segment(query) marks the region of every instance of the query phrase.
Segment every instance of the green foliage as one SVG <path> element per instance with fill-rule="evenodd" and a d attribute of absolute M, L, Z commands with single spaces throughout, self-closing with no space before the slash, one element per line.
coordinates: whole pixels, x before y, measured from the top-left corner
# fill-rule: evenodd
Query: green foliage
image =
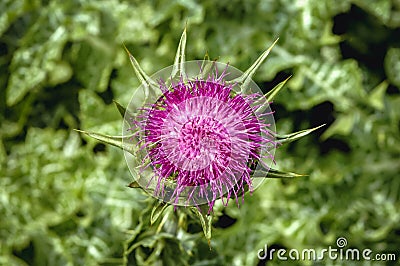
<path fill-rule="evenodd" d="M 347 238 L 349 245 L 360 249 L 369 248 L 376 252 L 395 252 L 399 258 L 400 202 L 399 156 L 400 152 L 399 38 L 395 33 L 400 24 L 400 4 L 397 0 L 365 1 L 353 0 L 337 1 L 301 0 L 201 1 L 101 1 L 79 0 L 70 1 L 7 0 L 0 3 L 0 265 L 94 265 L 98 264 L 219 265 L 254 265 L 258 264 L 257 251 L 266 245 L 280 245 L 286 248 L 326 248 L 342 236 Z M 123 45 L 133 54 L 147 74 L 172 64 L 185 22 L 188 38 L 185 60 L 202 59 L 207 51 L 211 57 L 245 70 L 279 37 L 268 58 L 256 73 L 255 78 L 265 92 L 269 91 L 268 81 L 281 82 L 288 76 L 292 76 L 276 96 L 272 108 L 276 108 L 277 132 L 283 135 L 324 124 L 328 124 L 302 139 L 279 148 L 276 155 L 276 168 L 308 175 L 289 179 L 269 179 L 237 208 L 233 202 L 226 209 L 218 202 L 212 221 L 209 216 L 186 209 L 175 210 L 161 205 L 153 209 L 154 201 L 138 190 L 125 186 L 133 181 L 120 150 L 110 146 L 105 147 L 72 129 L 77 128 L 113 135 L 121 135 L 121 117 L 111 100 L 120 101 L 119 112 L 128 103 L 133 91 L 139 85 Z M 345 34 L 337 35 L 331 30 L 338 22 L 335 16 L 348 12 L 363 13 L 361 22 L 351 21 Z M 203 215 L 203 223 L 214 224 L 211 251 L 197 216 Z M 228 227 L 226 219 L 236 221 Z M 381 60 L 370 64 L 369 58 Z M 353 54 L 345 53 L 346 46 Z"/>

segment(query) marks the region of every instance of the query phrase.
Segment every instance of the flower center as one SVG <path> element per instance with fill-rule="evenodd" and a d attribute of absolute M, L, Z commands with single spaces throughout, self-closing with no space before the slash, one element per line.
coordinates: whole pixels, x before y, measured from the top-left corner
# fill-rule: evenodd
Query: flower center
<path fill-rule="evenodd" d="M 197 116 L 188 120 L 181 128 L 179 136 L 179 149 L 182 154 L 183 161 L 182 162 L 182 166 L 188 170 L 196 170 L 205 168 L 215 161 L 220 165 L 226 165 L 230 156 L 230 147 L 231 145 L 229 135 L 227 131 L 222 124 L 213 118 L 205 116 Z"/>
<path fill-rule="evenodd" d="M 191 97 L 176 104 L 172 103 L 167 106 L 167 114 L 163 119 L 160 135 L 160 154 L 177 168 L 176 170 L 180 170 L 188 172 L 203 170 L 210 174 L 209 178 L 216 178 L 222 174 L 231 161 L 232 151 L 232 137 L 226 122 L 226 117 L 232 117 L 229 111 L 229 107 L 223 101 L 210 97 L 198 96 L 200 97 Z"/>

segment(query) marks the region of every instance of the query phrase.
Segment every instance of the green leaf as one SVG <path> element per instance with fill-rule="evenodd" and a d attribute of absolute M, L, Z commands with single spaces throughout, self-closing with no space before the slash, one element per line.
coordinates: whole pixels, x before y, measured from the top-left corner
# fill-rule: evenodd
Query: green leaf
<path fill-rule="evenodd" d="M 123 118 L 124 118 L 127 111 L 125 107 L 124 107 L 119 103 L 117 101 L 113 100 L 113 101 L 117 108 L 119 112 L 122 117 Z"/>
<path fill-rule="evenodd" d="M 67 29 L 63 26 L 57 26 L 53 25 L 45 31 L 41 31 L 37 23 L 29 29 L 27 35 L 35 36 L 27 46 L 23 41 L 18 49 L 14 52 L 10 68 L 10 77 L 8 85 L 6 89 L 6 101 L 8 106 L 13 106 L 25 97 L 25 94 L 36 91 L 48 82 L 49 77 L 56 76 L 52 73 L 58 66 L 62 57 L 62 51 L 67 40 Z M 38 21 L 47 21 L 48 14 L 55 11 L 50 7 L 44 9 Z M 66 76 L 67 80 L 70 76 L 67 72 Z"/>
<path fill-rule="evenodd" d="M 362 98 L 366 96 L 363 88 L 362 79 L 362 74 L 357 62 L 353 59 L 349 59 L 338 62 L 333 62 L 325 60 L 309 58 L 299 65 L 294 76 L 294 79 L 290 81 L 290 91 L 285 91 L 277 98 L 280 103 L 285 103 L 290 110 L 299 109 L 307 109 L 312 107 L 325 101 L 330 101 L 334 104 L 337 111 L 347 111 L 352 110 L 354 103 L 354 98 Z M 290 102 L 286 103 L 288 97 L 290 97 Z"/>
<path fill-rule="evenodd" d="M 330 137 L 335 134 L 339 134 L 345 136 L 349 135 L 353 129 L 356 117 L 357 116 L 353 113 L 349 113 L 351 114 L 344 114 L 340 115 L 328 129 L 322 134 L 321 139 L 324 140 L 328 139 Z"/>
<path fill-rule="evenodd" d="M 384 108 L 384 96 L 389 84 L 388 83 L 387 81 L 384 81 L 381 83 L 372 90 L 368 98 L 368 100 L 369 104 L 378 110 L 382 111 Z"/>
<path fill-rule="evenodd" d="M 400 48 L 389 48 L 389 49 L 385 57 L 384 64 L 385 71 L 390 82 L 395 85 L 395 86 L 400 87 L 400 74 L 399 76 L 400 70 Z"/>
<path fill-rule="evenodd" d="M 190 210 L 195 213 L 198 217 L 200 221 L 200 223 L 203 229 L 203 232 L 208 242 L 208 243 L 210 247 L 210 243 L 212 235 L 212 220 L 213 218 L 212 213 L 208 214 L 206 213 L 209 211 L 205 210 L 208 208 L 208 205 L 203 205 L 198 207 L 190 207 Z"/>
<path fill-rule="evenodd" d="M 127 151 L 133 155 L 137 152 L 138 148 L 137 145 L 132 142 L 133 135 L 125 136 L 111 136 L 98 133 L 90 132 L 88 132 L 83 130 L 73 129 L 76 131 L 87 135 L 97 140 L 102 142 L 122 149 Z"/>
<path fill-rule="evenodd" d="M 121 105 L 121 104 L 114 100 L 113 101 L 117 108 L 120 114 L 124 120 L 125 121 L 128 123 L 130 123 L 132 119 L 136 118 L 135 117 L 135 115 L 127 109 Z"/>
<path fill-rule="evenodd" d="M 79 91 L 79 96 L 78 96 L 80 107 L 80 112 L 79 116 L 81 123 L 81 128 L 87 129 L 91 131 L 100 132 L 113 132 L 112 134 L 119 134 L 114 132 L 119 132 L 122 122 L 119 115 L 115 110 L 114 106 L 105 104 L 102 98 L 97 94 L 93 91 L 86 89 Z"/>
<path fill-rule="evenodd" d="M 245 93 L 248 86 L 251 81 L 253 76 L 257 70 L 265 60 L 269 54 L 272 49 L 279 39 L 278 37 L 277 41 L 276 39 L 273 44 L 257 58 L 257 60 L 239 77 L 228 82 L 230 84 L 232 84 L 239 83 L 241 88 L 241 93 Z"/>
<path fill-rule="evenodd" d="M 141 188 L 141 187 L 137 181 L 134 181 L 130 183 L 127 185 L 127 187 L 132 188 Z"/>
<path fill-rule="evenodd" d="M 266 174 L 265 178 L 290 178 L 303 177 L 308 175 L 299 174 L 291 172 L 279 171 L 281 170 L 274 169 L 270 168 L 272 169 L 269 169 L 267 175 Z"/>
<path fill-rule="evenodd" d="M 127 52 L 133 68 L 137 77 L 144 86 L 146 99 L 147 98 L 148 98 L 150 90 L 152 88 L 151 92 L 156 91 L 159 89 L 157 82 L 152 79 L 151 78 L 151 77 L 146 74 L 139 64 L 136 59 L 129 51 L 124 44 L 124 47 L 126 51 Z"/>
<path fill-rule="evenodd" d="M 293 133 L 284 135 L 280 135 L 276 133 L 273 133 L 277 140 L 277 142 L 281 144 L 288 143 L 292 142 L 301 138 L 322 127 L 326 125 L 325 124 L 309 129 L 303 130 Z"/>
<path fill-rule="evenodd" d="M 265 95 L 266 100 L 268 103 L 272 101 L 273 99 L 279 92 L 290 78 L 292 77 L 290 75 L 288 78 L 281 82 L 277 85 L 271 90 L 267 93 Z"/>
<path fill-rule="evenodd" d="M 186 77 L 185 64 L 185 53 L 187 36 L 186 32 L 186 28 L 185 28 L 181 36 L 179 44 L 177 50 L 171 74 L 171 77 L 174 78 L 179 73 L 180 77 L 184 78 Z"/>
<path fill-rule="evenodd" d="M 102 39 L 92 36 L 87 36 L 83 42 L 75 46 L 76 52 L 76 60 L 73 65 L 74 72 L 75 76 L 84 87 L 85 88 L 95 92 L 103 92 L 107 90 L 109 84 L 108 83 L 110 79 L 113 68 L 113 62 L 115 58 L 115 50 L 112 43 L 110 43 Z"/>
<path fill-rule="evenodd" d="M 292 172 L 286 172 L 271 168 L 270 170 L 264 169 L 265 170 L 260 170 L 256 172 L 251 176 L 254 178 L 271 178 L 275 179 L 280 178 L 293 178 L 302 177 L 306 176 L 306 175 L 294 173 Z M 241 196 L 249 191 L 249 185 L 245 184 L 242 191 L 239 191 L 236 196 L 233 192 L 230 197 L 234 199 Z"/>
<path fill-rule="evenodd" d="M 151 224 L 154 224 L 157 220 L 162 214 L 167 207 L 171 206 L 171 205 L 166 203 L 163 201 L 160 200 L 156 202 L 153 208 L 151 213 L 150 220 Z"/>
<path fill-rule="evenodd" d="M 391 15 L 392 5 L 392 1 L 388 0 L 353 0 L 355 4 L 366 10 L 366 11 L 370 13 L 384 24 L 386 24 L 389 22 Z"/>

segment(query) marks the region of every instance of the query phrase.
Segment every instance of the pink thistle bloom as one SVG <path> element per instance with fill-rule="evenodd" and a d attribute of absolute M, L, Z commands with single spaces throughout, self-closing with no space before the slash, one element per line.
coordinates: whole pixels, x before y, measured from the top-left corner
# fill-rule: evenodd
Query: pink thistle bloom
<path fill-rule="evenodd" d="M 135 91 L 127 108 L 115 102 L 120 113 L 124 118 L 122 136 L 112 136 L 80 130 L 76 130 L 100 141 L 123 149 L 128 167 L 135 179 L 128 186 L 134 188 L 140 188 L 162 201 L 156 203 L 151 214 L 151 223 L 156 220 L 168 204 L 179 206 L 193 206 L 189 208 L 199 216 L 206 239 L 211 240 L 212 211 L 216 201 L 220 198 L 225 206 L 232 197 L 239 206 L 239 198 L 248 191 L 252 193 L 266 178 L 288 178 L 304 176 L 290 172 L 286 172 L 271 168 L 274 163 L 274 153 L 277 145 L 292 142 L 318 129 L 324 125 L 284 135 L 275 133 L 274 117 L 269 105 L 273 98 L 281 89 L 288 79 L 284 80 L 264 95 L 251 78 L 265 60 L 277 40 L 257 58 L 255 62 L 244 72 L 226 64 L 206 60 L 200 61 L 185 61 L 186 29 L 181 37 L 173 65 L 157 72 L 150 77 L 143 70 L 130 52 L 126 49 L 135 72 L 142 85 Z M 208 214 L 200 205 L 208 204 Z"/>
<path fill-rule="evenodd" d="M 271 129 L 274 125 L 272 113 L 263 95 L 258 91 L 247 94 L 242 93 L 238 84 L 233 80 L 225 80 L 230 76 L 229 69 L 235 72 L 239 71 L 225 64 L 207 61 L 213 65 L 211 72 L 207 73 L 201 70 L 199 75 L 192 78 L 182 75 L 178 79 L 168 78 L 164 82 L 162 78 L 158 78 L 158 93 L 153 97 L 153 101 L 138 109 L 140 113 L 130 120 L 130 130 L 134 131 L 140 151 L 145 151 L 140 168 L 140 173 L 148 183 L 141 185 L 155 196 L 176 206 L 181 205 L 198 205 L 208 203 L 210 212 L 216 200 L 221 198 L 226 206 L 230 198 L 235 198 L 238 205 L 239 199 L 248 189 L 251 193 L 254 188 L 252 174 L 259 168 L 268 169 L 265 159 L 273 161 L 273 153 L 276 143 L 271 133 Z M 222 66 L 226 67 L 218 77 L 218 70 Z M 151 172 L 144 173 L 150 168 Z M 257 86 L 253 83 L 249 87 Z"/>
<path fill-rule="evenodd" d="M 251 194 L 267 177 L 276 178 L 288 178 L 304 176 L 295 173 L 279 171 L 270 167 L 274 162 L 274 153 L 277 145 L 292 142 L 318 129 L 322 126 L 282 135 L 276 133 L 273 114 L 269 106 L 273 98 L 281 89 L 288 79 L 284 80 L 264 95 L 251 78 L 262 64 L 277 41 L 259 56 L 253 64 L 244 72 L 225 64 L 206 60 L 200 61 L 185 61 L 186 29 L 181 37 L 173 65 L 157 72 L 149 78 L 132 54 L 126 49 L 135 72 L 142 85 L 135 91 L 127 108 L 115 102 L 120 113 L 124 118 L 122 136 L 112 136 L 80 130 L 76 130 L 100 141 L 123 149 L 127 164 L 135 180 L 127 186 L 134 188 L 140 188 L 160 200 L 155 204 L 149 221 L 153 224 L 168 205 L 187 206 L 199 217 L 204 233 L 210 244 L 213 210 L 216 201 L 220 199 L 226 207 L 231 198 L 235 199 L 238 206 L 240 196 L 244 202 L 244 195 L 248 190 Z M 208 214 L 204 209 L 207 203 Z"/>

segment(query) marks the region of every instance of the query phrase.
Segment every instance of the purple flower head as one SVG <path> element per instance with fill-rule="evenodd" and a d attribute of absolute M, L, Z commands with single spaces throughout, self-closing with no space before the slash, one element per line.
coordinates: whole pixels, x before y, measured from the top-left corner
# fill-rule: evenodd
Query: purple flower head
<path fill-rule="evenodd" d="M 225 206 L 231 198 L 235 199 L 237 204 L 246 191 L 252 192 L 267 178 L 290 178 L 304 176 L 290 172 L 286 172 L 271 168 L 274 163 L 274 153 L 277 146 L 297 140 L 325 125 L 284 135 L 276 134 L 274 119 L 269 104 L 289 78 L 281 82 L 264 95 L 251 78 L 264 61 L 277 41 L 259 56 L 253 64 L 244 72 L 226 64 L 206 60 L 198 61 L 185 61 L 186 29 L 180 40 L 173 65 L 159 71 L 150 77 L 145 73 L 131 53 L 126 49 L 135 72 L 142 85 L 136 89 L 127 108 L 115 102 L 120 114 L 124 117 L 123 128 L 123 136 L 113 136 L 92 132 L 77 130 L 95 139 L 123 149 L 126 161 L 135 180 L 127 186 L 134 188 L 141 188 L 152 196 L 162 200 L 156 203 L 151 214 L 151 224 L 157 219 L 167 205 L 190 206 L 190 209 L 199 216 L 205 235 L 209 241 L 211 237 L 212 212 L 216 201 L 220 199 Z M 208 214 L 204 209 L 208 203 Z"/>
<path fill-rule="evenodd" d="M 185 61 L 186 31 L 184 31 L 181 38 L 173 65 L 159 71 L 150 77 L 143 71 L 134 57 L 128 52 L 133 67 L 142 84 L 134 93 L 124 115 L 122 146 L 128 166 L 135 179 L 135 183 L 151 195 L 175 206 L 196 206 L 208 204 L 210 213 L 215 203 L 220 198 L 225 206 L 231 198 L 235 198 L 237 204 L 246 191 L 251 192 L 262 183 L 274 161 L 274 153 L 277 145 L 274 118 L 268 103 L 279 89 L 273 89 L 266 98 L 251 78 L 266 58 L 275 43 L 268 49 L 244 72 L 226 64 L 208 60 L 196 61 Z"/>
<path fill-rule="evenodd" d="M 251 78 L 264 61 L 277 41 L 259 56 L 249 68 L 243 72 L 227 64 L 207 60 L 197 61 L 185 61 L 186 29 L 180 40 L 173 65 L 163 69 L 150 76 L 145 73 L 131 53 L 126 49 L 135 72 L 142 84 L 135 90 L 127 109 L 115 101 L 120 114 L 124 117 L 123 128 L 123 136 L 113 136 L 79 130 L 78 131 L 103 142 L 123 149 L 126 161 L 135 181 L 131 182 L 127 187 L 142 189 L 160 201 L 155 203 L 149 220 L 153 224 L 168 205 L 186 206 L 199 217 L 204 233 L 210 245 L 212 221 L 212 211 L 218 199 L 226 206 L 232 197 L 239 206 L 240 196 L 244 201 L 244 193 L 253 191 L 267 178 L 290 178 L 304 176 L 294 173 L 273 169 L 275 148 L 279 145 L 297 140 L 318 129 L 322 126 L 282 135 L 275 132 L 274 118 L 269 104 L 289 78 L 279 83 L 264 95 Z"/>
<path fill-rule="evenodd" d="M 233 197 L 239 205 L 239 199 L 247 189 L 251 192 L 263 179 L 253 180 L 252 175 L 257 171 L 269 169 L 268 165 L 273 162 L 273 156 L 276 143 L 271 133 L 274 129 L 274 120 L 268 103 L 255 83 L 247 81 L 246 88 L 236 79 L 244 74 L 230 65 L 208 61 L 190 61 L 184 63 L 185 74 L 173 76 L 174 66 L 165 69 L 152 76 L 157 85 L 144 84 L 141 88 L 137 89 L 129 107 L 130 110 L 137 110 L 137 114 L 125 119 L 125 130 L 134 134 L 130 139 L 138 148 L 136 165 L 133 159 L 127 162 L 131 170 L 135 169 L 135 173 L 139 176 L 138 183 L 152 195 L 174 205 L 198 205 L 207 203 L 211 211 L 216 200 L 221 199 L 225 205 Z M 138 105 L 139 99 L 143 99 L 147 102 L 142 106 Z"/>

